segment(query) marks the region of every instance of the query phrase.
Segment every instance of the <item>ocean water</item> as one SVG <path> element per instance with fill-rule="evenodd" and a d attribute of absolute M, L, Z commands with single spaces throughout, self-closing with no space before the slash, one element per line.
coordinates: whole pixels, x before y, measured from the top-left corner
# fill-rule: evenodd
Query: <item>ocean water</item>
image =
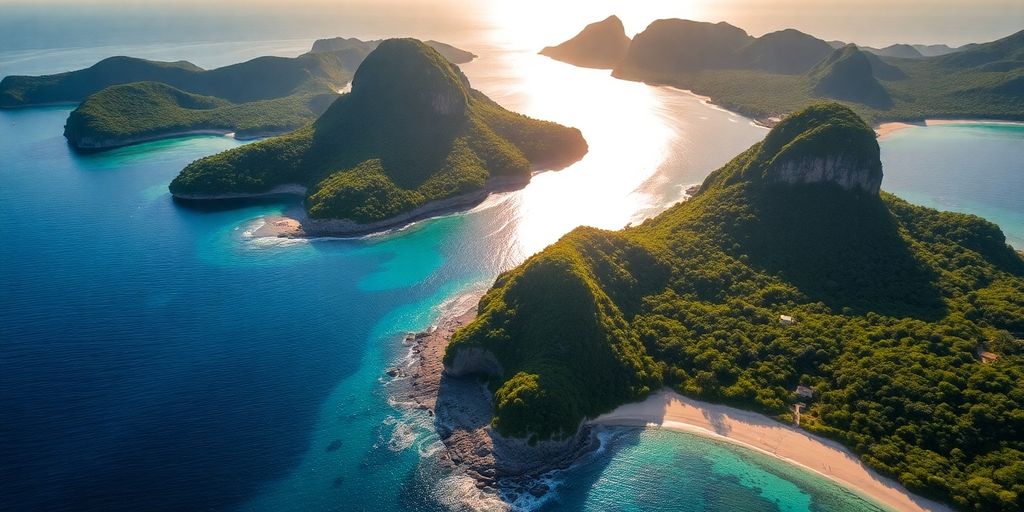
<path fill-rule="evenodd" d="M 682 191 L 763 136 L 765 130 L 681 91 L 613 80 L 601 71 L 577 69 L 536 56 L 533 48 L 483 38 L 463 45 L 481 57 L 463 68 L 475 86 L 514 110 L 580 127 L 591 145 L 590 155 L 567 170 L 538 175 L 525 190 L 495 197 L 468 213 L 423 222 L 402 231 L 363 239 L 300 241 L 259 240 L 248 235 L 264 218 L 297 206 L 281 199 L 199 209 L 174 203 L 166 185 L 188 161 L 241 144 L 225 137 L 191 137 L 86 155 L 71 152 L 60 133 L 69 108 L 0 110 L 0 442 L 0 510 L 240 510 L 269 511 L 502 509 L 509 504 L 481 499 L 468 484 L 441 473 L 430 463 L 440 444 L 427 416 L 389 403 L 384 371 L 408 355 L 400 334 L 429 326 L 443 311 L 464 305 L 459 297 L 485 289 L 500 271 L 510 268 L 581 223 L 613 229 L 655 214 L 682 198 Z M 872 509 L 867 502 L 822 478 L 753 453 L 686 434 L 628 430 L 609 437 L 606 448 L 585 465 L 552 478 L 556 490 L 542 502 L 523 500 L 517 505 L 550 510 L 624 510 L 847 511 Z M 952 186 L 962 188 L 966 211 L 1010 212 L 997 219 L 1010 234 L 1021 232 L 1019 197 L 991 204 L 987 190 L 1013 191 L 1001 181 L 1019 175 L 1024 134 L 1004 130 L 1006 151 L 992 151 L 987 127 L 907 130 L 883 141 L 887 188 L 931 205 L 945 200 L 932 175 L 914 175 L 913 157 L 932 158 L 939 132 L 942 146 L 960 148 L 939 159 Z M 76 67 L 104 52 L 218 62 L 212 55 L 294 54 L 303 43 L 290 41 L 129 46 L 0 53 L 2 72 L 55 72 Z M 968 175 L 955 171 L 983 159 Z M 988 183 L 990 188 L 968 188 L 967 183 Z"/>
<path fill-rule="evenodd" d="M 975 214 L 998 224 L 1013 247 L 1024 250 L 1024 141 L 1024 124 L 972 123 L 913 127 L 891 133 L 880 142 L 884 169 L 883 188 L 912 202 L 943 210 Z"/>

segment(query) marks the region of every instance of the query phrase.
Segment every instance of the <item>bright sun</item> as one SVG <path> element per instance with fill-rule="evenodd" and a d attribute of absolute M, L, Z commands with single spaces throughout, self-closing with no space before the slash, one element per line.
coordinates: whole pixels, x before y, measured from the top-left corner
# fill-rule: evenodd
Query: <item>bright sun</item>
<path fill-rule="evenodd" d="M 620 0 L 591 0 L 587 2 L 567 2 L 555 0 L 493 0 L 481 6 L 495 31 L 495 38 L 504 43 L 542 46 L 569 38 L 582 29 L 581 19 L 587 23 L 599 21 L 612 14 L 616 15 L 623 21 L 628 35 L 632 35 L 643 30 L 649 23 L 657 19 L 674 17 L 700 20 L 704 10 L 701 1 L 683 0 L 637 0 L 625 2 Z"/>

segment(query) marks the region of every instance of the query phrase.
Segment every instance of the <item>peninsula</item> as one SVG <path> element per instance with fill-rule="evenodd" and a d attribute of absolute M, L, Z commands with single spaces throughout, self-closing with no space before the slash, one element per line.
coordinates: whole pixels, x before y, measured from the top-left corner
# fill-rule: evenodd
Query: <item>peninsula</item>
<path fill-rule="evenodd" d="M 871 123 L 933 119 L 971 119 L 1024 120 L 1024 75 L 1024 30 L 990 43 L 965 45 L 959 48 L 921 47 L 925 53 L 910 45 L 897 45 L 879 50 L 826 41 L 790 28 L 756 37 L 728 23 L 711 23 L 677 19 L 656 20 L 631 40 L 623 57 L 610 66 L 616 78 L 675 86 L 708 97 L 717 105 L 772 125 L 773 120 L 815 101 L 837 100 Z M 572 54 L 552 54 L 550 47 L 541 53 L 576 65 L 590 67 L 594 61 L 608 58 L 608 52 L 579 45 L 570 40 L 554 49 L 572 45 L 577 51 Z"/>
<path fill-rule="evenodd" d="M 800 406 L 800 429 L 837 441 L 871 467 L 923 496 L 935 497 L 965 510 L 1019 511 L 1024 503 L 1019 468 L 1024 467 L 1024 402 L 1024 261 L 994 224 L 977 217 L 919 207 L 879 191 L 883 176 L 875 132 L 849 108 L 832 103 L 810 106 L 785 118 L 761 141 L 709 176 L 694 197 L 639 225 L 613 232 L 581 227 L 500 277 L 480 301 L 475 319 L 454 333 L 443 359 L 448 377 L 484 377 L 493 405 L 490 428 L 497 439 L 520 439 L 523 445 L 579 447 L 590 420 L 667 387 L 686 396 L 756 411 L 790 424 Z"/>
<path fill-rule="evenodd" d="M 289 236 L 363 234 L 395 227 L 429 216 L 481 202 L 490 192 L 524 186 L 534 170 L 559 169 L 581 158 L 588 148 L 579 130 L 509 112 L 472 87 L 462 71 L 424 43 L 413 39 L 385 40 L 366 58 L 355 74 L 351 93 L 339 97 L 315 123 L 294 132 L 198 160 L 185 168 L 169 187 L 176 199 L 205 200 L 276 193 L 286 188 L 304 191 L 307 216 L 298 220 Z"/>

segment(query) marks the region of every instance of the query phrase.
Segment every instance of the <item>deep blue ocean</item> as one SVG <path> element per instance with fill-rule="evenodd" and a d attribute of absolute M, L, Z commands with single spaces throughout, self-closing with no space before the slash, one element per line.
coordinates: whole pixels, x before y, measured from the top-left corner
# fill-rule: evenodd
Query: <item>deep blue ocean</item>
<path fill-rule="evenodd" d="M 189 161 L 241 144 L 226 137 L 191 137 L 90 154 L 71 152 L 60 133 L 71 106 L 0 110 L 0 510 L 365 510 L 382 511 L 500 508 L 508 504 L 481 502 L 467 486 L 432 468 L 431 459 L 439 444 L 427 416 L 389 403 L 384 372 L 407 354 L 400 335 L 427 326 L 466 294 L 486 289 L 496 276 L 581 223 L 614 228 L 656 213 L 680 198 L 680 192 L 764 135 L 764 130 L 682 92 L 614 80 L 598 72 L 552 63 L 526 50 L 469 42 L 481 60 L 464 68 L 475 85 L 502 103 L 531 114 L 582 127 L 592 154 L 569 170 L 539 175 L 526 190 L 497 197 L 469 213 L 423 222 L 403 231 L 364 239 L 299 241 L 254 240 L 249 234 L 262 218 L 297 206 L 283 199 L 197 209 L 174 203 L 166 185 Z M 553 510 L 861 511 L 876 507 L 823 478 L 754 453 L 680 432 L 625 430 L 609 437 L 604 451 L 586 464 L 555 477 L 547 501 L 516 504 Z M 907 129 L 882 140 L 885 188 L 918 203 L 985 215 L 1001 225 L 1018 248 L 1024 244 L 1024 128 L 981 125 Z M 295 55 L 310 44 L 305 40 L 235 44 L 122 46 L 0 51 L 0 74 L 56 72 L 86 65 L 105 54 L 142 52 L 153 58 L 189 58 L 213 66 L 267 53 Z M 623 126 L 608 128 L 606 119 L 585 115 L 586 104 L 566 81 L 621 97 Z"/>

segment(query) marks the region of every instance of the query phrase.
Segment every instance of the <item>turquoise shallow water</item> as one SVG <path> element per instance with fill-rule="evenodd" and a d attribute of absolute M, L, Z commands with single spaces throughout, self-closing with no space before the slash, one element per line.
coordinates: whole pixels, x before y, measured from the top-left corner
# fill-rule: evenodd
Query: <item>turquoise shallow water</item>
<path fill-rule="evenodd" d="M 608 452 L 593 464 L 576 469 L 559 490 L 559 504 L 573 509 L 635 511 L 699 511 L 774 510 L 789 512 L 818 511 L 884 511 L 855 494 L 842 490 L 822 477 L 776 461 L 768 456 L 692 434 L 662 430 L 625 429 L 609 437 Z"/>
<path fill-rule="evenodd" d="M 943 210 L 976 214 L 998 224 L 1006 235 L 1009 243 L 1019 249 L 1024 248 L 1024 146 L 1024 125 L 973 123 L 909 128 L 892 133 L 881 141 L 884 172 L 883 189 L 894 193 L 912 202 Z"/>
<path fill-rule="evenodd" d="M 473 83 L 510 107 L 582 127 L 592 153 L 573 169 L 538 176 L 526 191 L 499 197 L 471 213 L 425 222 L 398 233 L 358 240 L 282 241 L 253 240 L 246 234 L 266 216 L 295 205 L 279 200 L 197 210 L 173 203 L 165 186 L 188 161 L 240 144 L 224 137 L 198 137 L 153 143 L 88 156 L 71 153 L 60 134 L 67 107 L 0 111 L 0 305 L 0 493 L 14 510 L 443 510 L 482 502 L 429 464 L 438 442 L 427 415 L 402 411 L 388 403 L 383 371 L 407 354 L 399 341 L 402 332 L 426 327 L 459 296 L 485 288 L 495 277 L 581 222 L 613 229 L 678 201 L 681 187 L 695 182 L 765 134 L 741 118 L 708 107 L 685 93 L 612 80 L 602 73 L 554 64 L 531 54 L 480 45 L 481 61 L 465 67 Z M 862 500 L 819 477 L 748 452 L 681 433 L 626 431 L 610 440 L 606 450 L 588 464 L 555 478 L 556 491 L 547 501 L 522 504 L 554 510 L 871 510 Z M 947 181 L 966 211 L 985 212 L 1020 240 L 1022 205 L 1006 184 L 1018 183 L 1024 134 L 1003 129 L 945 127 L 903 131 L 882 142 L 887 188 L 923 203 L 942 206 L 947 197 L 937 182 Z M 566 82 L 617 96 L 623 128 L 607 129 L 604 118 L 574 117 L 586 103 Z M 31 64 L 38 69 L 73 65 L 59 59 Z M 927 159 L 938 174 L 913 174 Z M 957 170 L 971 166 L 970 179 Z"/>

